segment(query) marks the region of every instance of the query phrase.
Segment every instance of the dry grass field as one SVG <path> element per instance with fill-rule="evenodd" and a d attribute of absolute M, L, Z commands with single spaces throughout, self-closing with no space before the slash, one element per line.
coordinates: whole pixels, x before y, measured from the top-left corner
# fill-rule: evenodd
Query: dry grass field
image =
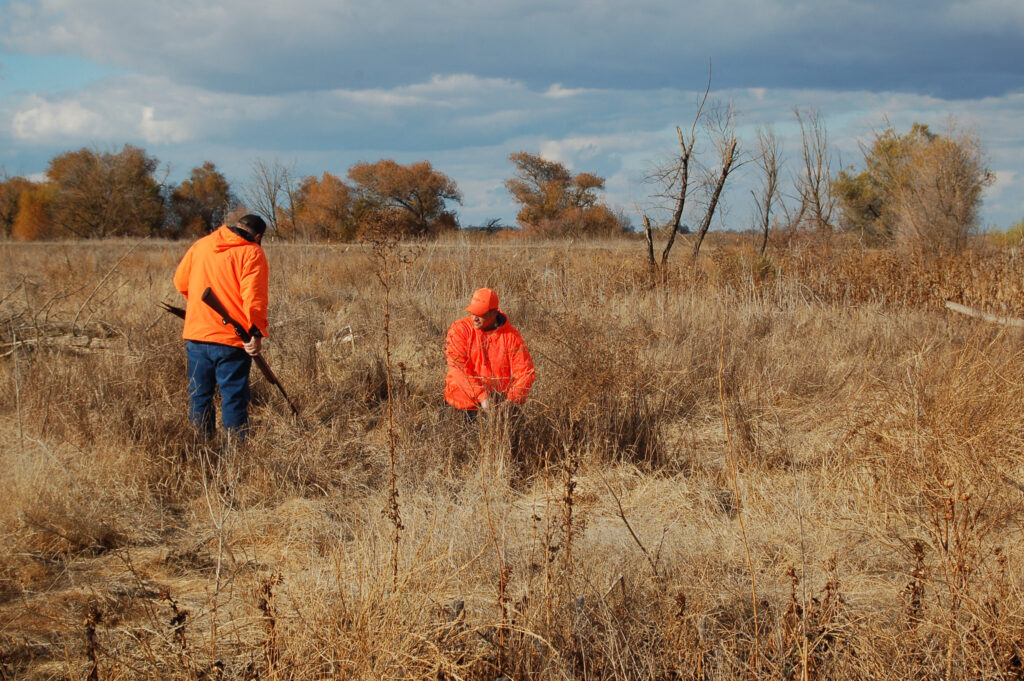
<path fill-rule="evenodd" d="M 839 242 L 781 239 L 760 259 L 736 236 L 712 235 L 693 269 L 681 244 L 663 278 L 646 271 L 641 241 L 488 243 L 462 236 L 381 257 L 365 245 L 318 246 L 270 243 L 272 330 L 264 353 L 302 412 L 293 418 L 279 394 L 254 371 L 253 437 L 235 451 L 196 443 L 187 421 L 184 352 L 179 320 L 159 310 L 158 301 L 178 303 L 170 278 L 186 242 L 0 244 L 0 679 L 708 679 L 1024 679 L 1024 414 L 1022 331 L 948 312 L 944 298 L 1000 315 L 1024 316 L 1024 265 L 1016 250 L 980 251 L 925 264 Z M 533 352 L 539 379 L 521 415 L 467 425 L 447 411 L 442 398 L 444 334 L 476 287 L 492 286 Z"/>

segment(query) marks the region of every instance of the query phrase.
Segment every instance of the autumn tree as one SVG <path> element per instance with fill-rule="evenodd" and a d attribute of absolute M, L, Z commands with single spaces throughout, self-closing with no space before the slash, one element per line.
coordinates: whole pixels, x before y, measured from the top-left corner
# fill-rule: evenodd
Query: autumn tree
<path fill-rule="evenodd" d="M 289 219 L 292 230 L 296 236 L 308 240 L 351 240 L 356 235 L 356 224 L 353 212 L 353 189 L 338 177 L 325 171 L 320 177 L 310 176 L 303 179 L 299 186 Z"/>
<path fill-rule="evenodd" d="M 555 220 L 568 206 L 568 189 L 573 179 L 569 170 L 560 163 L 544 159 L 540 156 L 521 151 L 510 155 L 509 159 L 516 168 L 515 177 L 506 181 L 505 185 L 514 198 L 522 206 L 516 218 L 524 228 L 530 227 L 537 228 L 544 220 Z"/>
<path fill-rule="evenodd" d="M 45 175 L 55 189 L 51 206 L 53 219 L 61 233 L 84 238 L 98 238 L 110 236 L 150 234 L 156 232 L 164 223 L 165 211 L 160 182 L 155 177 L 159 162 L 140 148 L 126 144 L 119 153 L 102 152 L 86 148 L 61 154 L 50 161 Z"/>
<path fill-rule="evenodd" d="M 20 194 L 15 218 L 12 225 L 11 235 L 13 239 L 21 241 L 32 241 L 57 237 L 53 215 L 53 208 L 56 189 L 52 183 L 37 184 L 27 189 Z"/>
<path fill-rule="evenodd" d="M 170 199 L 170 208 L 175 224 L 175 235 L 201 236 L 208 233 L 223 223 L 225 214 L 235 202 L 229 183 L 213 162 L 207 161 L 200 166 L 193 168 L 190 174 L 172 193 Z"/>
<path fill-rule="evenodd" d="M 0 183 L 0 238 L 9 238 L 12 234 L 13 227 L 18 214 L 19 202 L 23 194 L 36 188 L 38 184 L 22 177 L 5 178 Z"/>
<path fill-rule="evenodd" d="M 461 204 L 462 196 L 455 182 L 444 174 L 434 169 L 427 160 L 403 166 L 388 158 L 374 163 L 359 163 L 349 169 L 348 176 L 354 185 L 355 200 L 353 208 L 356 220 L 361 224 L 370 222 L 379 223 L 381 215 L 389 215 L 387 223 L 396 225 L 396 229 L 409 236 L 423 236 L 457 228 L 456 214 L 448 210 L 447 201 Z"/>
<path fill-rule="evenodd" d="M 575 175 L 561 163 L 545 159 L 539 155 L 521 151 L 510 155 L 509 160 L 516 167 L 515 176 L 504 183 L 506 187 L 521 207 L 516 218 L 525 231 L 539 234 L 580 236 L 609 234 L 623 231 L 623 221 L 599 200 L 599 192 L 604 189 L 604 179 L 591 173 L 582 172 Z"/>
<path fill-rule="evenodd" d="M 914 123 L 910 131 L 901 135 L 890 127 L 876 134 L 870 146 L 862 146 L 865 168 L 856 174 L 853 169 L 843 169 L 831 184 L 841 212 L 843 229 L 860 234 L 867 243 L 898 245 L 906 250 L 924 253 L 961 250 L 977 227 L 982 190 L 992 182 L 992 175 L 985 164 L 980 142 L 975 134 L 958 129 L 952 121 L 946 134 L 936 134 L 926 125 Z"/>

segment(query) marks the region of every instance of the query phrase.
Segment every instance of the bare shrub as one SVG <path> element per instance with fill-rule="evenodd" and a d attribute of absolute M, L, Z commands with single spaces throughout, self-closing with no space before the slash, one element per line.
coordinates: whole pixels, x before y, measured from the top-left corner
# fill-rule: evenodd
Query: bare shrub
<path fill-rule="evenodd" d="M 913 171 L 906 180 L 895 188 L 893 212 L 895 217 L 897 243 L 907 250 L 932 255 L 940 253 L 962 251 L 978 228 L 978 212 L 982 190 L 993 181 L 993 175 L 986 169 L 980 141 L 976 134 L 951 127 L 946 134 L 938 137 L 929 144 L 914 148 L 908 161 Z"/>

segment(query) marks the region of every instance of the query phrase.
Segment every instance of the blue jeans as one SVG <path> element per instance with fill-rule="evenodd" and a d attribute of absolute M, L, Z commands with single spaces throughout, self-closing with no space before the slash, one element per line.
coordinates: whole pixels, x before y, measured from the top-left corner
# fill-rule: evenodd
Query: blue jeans
<path fill-rule="evenodd" d="M 190 403 L 189 418 L 203 436 L 211 439 L 215 431 L 215 418 L 212 400 L 215 388 L 219 386 L 222 402 L 221 413 L 223 426 L 231 435 L 243 440 L 248 430 L 248 414 L 247 409 L 250 398 L 249 375 L 252 359 L 242 348 L 207 342 L 186 341 Z"/>

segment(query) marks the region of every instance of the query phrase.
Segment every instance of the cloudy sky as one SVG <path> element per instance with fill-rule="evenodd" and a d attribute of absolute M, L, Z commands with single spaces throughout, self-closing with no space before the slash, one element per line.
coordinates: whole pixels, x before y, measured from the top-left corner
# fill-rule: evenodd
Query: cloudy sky
<path fill-rule="evenodd" d="M 782 141 L 789 172 L 795 171 L 799 139 L 793 108 L 821 111 L 839 164 L 860 164 L 859 145 L 890 123 L 902 133 L 916 120 L 943 131 L 951 118 L 980 137 L 996 179 L 984 196 L 983 224 L 1003 228 L 1024 218 L 1024 3 L 1019 0 L 723 0 L 697 3 L 691 0 L 257 0 L 0 0 L 0 164 L 8 175 L 39 175 L 53 155 L 87 146 L 112 151 L 127 143 L 143 147 L 168 167 L 175 182 L 206 160 L 214 161 L 238 190 L 249 181 L 255 160 L 280 161 L 305 176 L 329 171 L 341 176 L 356 162 L 393 158 L 401 164 L 426 159 L 457 182 L 466 198 L 458 213 L 463 224 L 479 224 L 495 217 L 511 224 L 517 211 L 502 183 L 512 174 L 509 153 L 527 151 L 606 178 L 606 201 L 635 215 L 634 206 L 653 209 L 655 189 L 643 178 L 678 147 L 675 126 L 689 127 L 712 69 L 712 101 L 732 105 L 744 151 L 752 153 L 757 126 L 771 126 Z M 749 225 L 754 164 L 742 166 L 728 192 L 723 225 L 741 228 Z"/>

